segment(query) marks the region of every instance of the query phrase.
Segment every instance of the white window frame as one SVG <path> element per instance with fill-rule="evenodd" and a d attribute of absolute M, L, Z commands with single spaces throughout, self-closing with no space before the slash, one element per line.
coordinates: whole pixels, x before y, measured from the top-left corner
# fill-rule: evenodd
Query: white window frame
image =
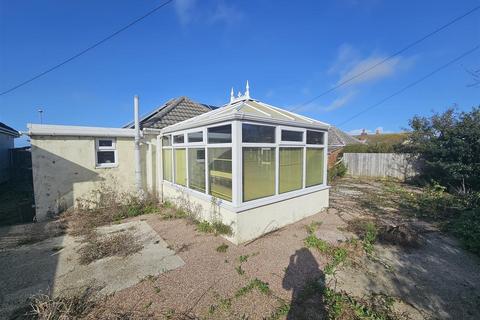
<path fill-rule="evenodd" d="M 258 121 L 251 121 L 233 120 L 231 121 L 225 121 L 213 124 L 176 131 L 166 133 L 165 135 L 171 135 L 172 139 L 172 146 L 162 146 L 162 149 L 172 149 L 172 182 L 163 179 L 163 183 L 170 185 L 180 190 L 210 202 L 213 197 L 210 194 L 209 176 L 208 175 L 209 165 L 208 161 L 210 148 L 232 148 L 232 201 L 222 199 L 218 199 L 220 205 L 232 211 L 239 213 L 246 210 L 318 191 L 329 188 L 327 184 L 328 150 L 327 151 L 328 134 L 328 130 L 322 130 L 290 126 L 269 123 Z M 275 148 L 275 194 L 267 197 L 247 201 L 243 202 L 243 147 L 256 147 Z M 302 187 L 303 188 L 279 194 L 279 152 L 281 147 L 291 148 L 292 147 L 298 147 L 303 149 L 303 166 Z M 205 148 L 205 193 L 196 190 L 190 189 L 189 172 L 188 173 L 189 163 L 188 154 L 190 149 L 195 149 L 199 148 Z M 306 187 L 306 152 L 307 148 L 323 148 L 324 152 L 324 171 L 323 175 L 324 179 L 322 184 Z M 275 143 L 242 143 L 242 124 L 251 124 L 255 125 L 275 127 Z M 186 163 L 187 187 L 175 184 L 175 158 L 174 160 L 175 149 L 179 148 L 185 148 Z M 208 129 L 231 124 L 232 132 L 231 143 L 208 143 Z M 320 145 L 311 145 L 306 143 L 307 135 L 307 130 L 322 132 L 324 135 L 324 144 Z M 286 130 L 302 132 L 303 136 L 302 141 L 281 141 L 281 130 Z M 188 142 L 188 133 L 197 132 L 203 132 L 203 142 Z M 184 144 L 179 144 L 174 143 L 173 136 L 180 134 L 184 134 Z"/>
<path fill-rule="evenodd" d="M 118 166 L 118 156 L 116 138 L 96 138 L 95 143 L 95 168 L 113 168 Z M 99 163 L 98 160 L 98 152 L 102 152 L 103 151 L 113 151 L 114 153 L 114 160 L 116 160 L 112 163 Z M 112 146 L 100 146 L 99 144 L 100 140 L 107 140 L 112 142 Z"/>

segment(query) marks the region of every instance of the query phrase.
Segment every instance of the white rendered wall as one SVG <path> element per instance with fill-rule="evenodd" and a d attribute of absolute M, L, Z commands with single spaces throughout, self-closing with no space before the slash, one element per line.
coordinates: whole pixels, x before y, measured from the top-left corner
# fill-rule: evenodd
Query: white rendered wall
<path fill-rule="evenodd" d="M 226 238 L 230 241 L 236 244 L 243 243 L 254 239 L 262 235 L 315 214 L 327 208 L 329 204 L 329 187 L 324 189 L 255 208 L 236 213 L 235 210 L 220 206 L 215 206 L 208 200 L 209 196 L 205 195 L 201 195 L 183 188 L 164 182 L 163 187 L 163 195 L 165 199 L 176 204 L 187 208 L 195 213 L 199 219 L 203 220 L 212 221 L 213 217 L 216 217 L 224 223 L 231 226 L 235 235 Z"/>

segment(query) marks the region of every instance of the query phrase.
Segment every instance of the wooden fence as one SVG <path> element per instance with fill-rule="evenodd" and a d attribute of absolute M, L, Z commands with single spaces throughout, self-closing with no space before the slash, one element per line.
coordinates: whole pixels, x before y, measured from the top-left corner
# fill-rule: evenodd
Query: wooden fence
<path fill-rule="evenodd" d="M 391 177 L 404 180 L 417 174 L 418 172 L 418 164 L 407 154 L 383 153 L 344 153 L 343 157 L 343 161 L 347 168 L 347 173 L 353 176 L 380 177 L 381 178 Z"/>

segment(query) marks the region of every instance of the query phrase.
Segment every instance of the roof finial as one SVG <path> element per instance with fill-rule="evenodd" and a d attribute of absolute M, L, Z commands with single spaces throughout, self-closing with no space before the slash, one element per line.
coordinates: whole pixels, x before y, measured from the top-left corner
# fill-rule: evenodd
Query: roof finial
<path fill-rule="evenodd" d="M 230 96 L 230 103 L 232 103 L 235 98 L 234 95 L 234 89 L 232 86 Z"/>
<path fill-rule="evenodd" d="M 250 99 L 249 85 L 249 81 L 247 80 L 246 84 L 246 88 L 245 97 L 248 99 Z"/>

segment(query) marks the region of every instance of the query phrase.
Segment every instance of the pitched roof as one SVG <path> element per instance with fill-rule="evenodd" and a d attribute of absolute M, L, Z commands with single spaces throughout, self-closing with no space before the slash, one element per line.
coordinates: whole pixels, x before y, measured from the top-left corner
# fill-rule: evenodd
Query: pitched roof
<path fill-rule="evenodd" d="M 300 127 L 323 129 L 328 129 L 329 125 L 325 123 L 276 107 L 267 104 L 253 99 L 244 99 L 229 104 L 225 106 L 212 111 L 207 114 L 200 115 L 170 126 L 164 129 L 164 133 L 203 126 L 216 123 L 237 119 L 255 121 Z"/>
<path fill-rule="evenodd" d="M 348 145 L 357 144 L 361 144 L 362 142 L 336 127 L 332 126 L 329 129 L 329 138 L 328 136 L 329 142 L 329 148 L 334 147 L 332 146 L 338 147 L 342 147 Z"/>
<path fill-rule="evenodd" d="M 216 109 L 216 107 L 210 105 L 198 103 L 191 100 L 187 97 L 183 96 L 178 98 L 172 99 L 156 109 L 140 118 L 140 128 L 146 128 L 161 129 L 167 126 L 180 122 Z M 124 126 L 124 128 L 133 128 L 134 124 L 133 121 Z"/>
<path fill-rule="evenodd" d="M 20 133 L 16 130 L 8 126 L 1 122 L 0 123 L 0 133 L 10 135 L 15 137 L 19 137 L 20 135 Z"/>

